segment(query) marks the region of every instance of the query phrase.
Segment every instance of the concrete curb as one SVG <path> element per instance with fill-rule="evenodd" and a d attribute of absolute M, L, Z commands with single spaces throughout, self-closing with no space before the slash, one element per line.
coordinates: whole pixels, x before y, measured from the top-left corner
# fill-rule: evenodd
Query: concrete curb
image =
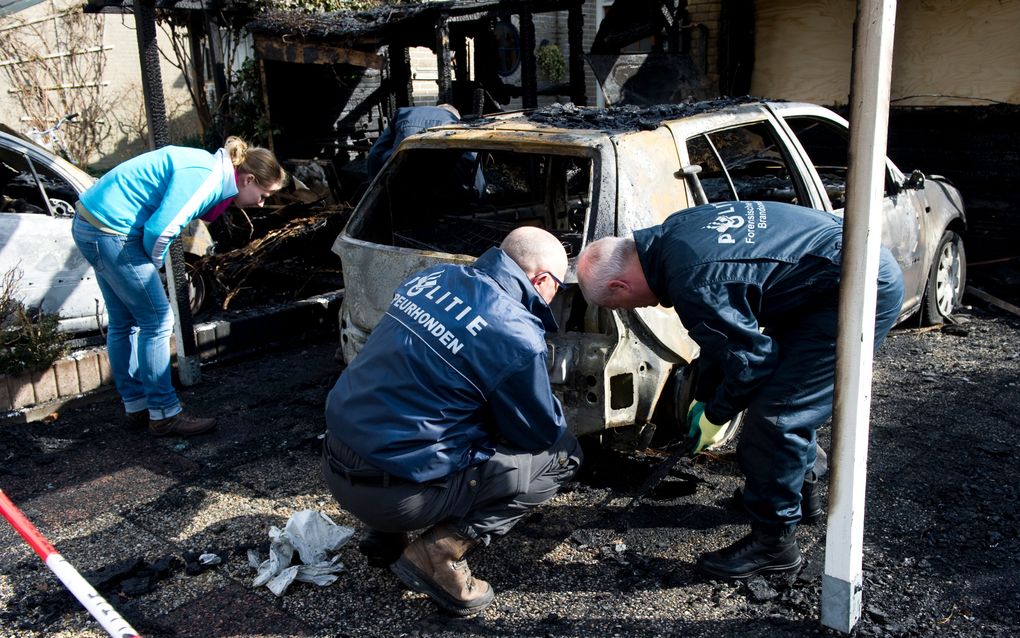
<path fill-rule="evenodd" d="M 337 331 L 338 313 L 344 290 L 333 292 L 281 306 L 257 309 L 248 314 L 226 320 L 196 324 L 195 329 L 200 361 L 204 363 L 219 362 L 258 351 L 269 346 L 326 335 Z M 104 397 L 114 390 L 106 347 L 94 347 L 77 351 L 55 363 L 46 370 L 16 375 L 0 375 L 0 422 L 24 423 L 39 420 L 72 404 L 87 403 Z"/>

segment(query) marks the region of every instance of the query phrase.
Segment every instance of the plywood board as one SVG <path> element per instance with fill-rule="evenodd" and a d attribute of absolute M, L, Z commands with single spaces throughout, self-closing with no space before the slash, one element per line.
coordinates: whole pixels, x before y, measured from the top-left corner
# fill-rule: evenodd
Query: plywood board
<path fill-rule="evenodd" d="M 997 0 L 974 0 L 964 3 L 951 0 L 908 0 L 898 3 L 891 97 L 895 105 L 984 105 L 995 102 L 1020 103 L 1020 40 L 1015 31 L 1020 22 L 1020 3 Z M 856 7 L 855 0 L 775 0 L 758 4 L 756 12 L 755 61 L 751 92 L 756 95 L 829 104 L 848 103 L 852 49 L 852 28 Z"/>

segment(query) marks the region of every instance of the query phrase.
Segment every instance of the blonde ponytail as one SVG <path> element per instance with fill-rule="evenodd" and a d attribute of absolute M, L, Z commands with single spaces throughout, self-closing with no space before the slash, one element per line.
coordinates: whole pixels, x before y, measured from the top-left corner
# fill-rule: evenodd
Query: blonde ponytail
<path fill-rule="evenodd" d="M 248 144 L 240 138 L 235 136 L 229 136 L 224 143 L 224 148 L 230 158 L 232 163 L 235 167 L 239 167 L 243 165 L 246 158 L 248 148 Z"/>
<path fill-rule="evenodd" d="M 269 187 L 278 184 L 280 188 L 287 182 L 287 175 L 272 152 L 267 149 L 249 145 L 239 137 L 231 136 L 225 140 L 224 148 L 237 172 L 251 174 L 259 184 L 265 187 Z"/>

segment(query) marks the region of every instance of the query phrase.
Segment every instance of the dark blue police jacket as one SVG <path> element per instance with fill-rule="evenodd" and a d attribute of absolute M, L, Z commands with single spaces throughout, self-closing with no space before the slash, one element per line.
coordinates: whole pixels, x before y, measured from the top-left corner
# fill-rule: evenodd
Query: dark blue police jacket
<path fill-rule="evenodd" d="M 633 232 L 642 268 L 650 287 L 664 307 L 673 307 L 692 338 L 700 347 L 701 368 L 717 371 L 722 380 L 706 403 L 705 415 L 713 424 L 727 422 L 747 406 L 756 388 L 770 377 L 778 362 L 778 348 L 773 336 L 814 308 L 831 307 L 838 301 L 839 265 L 841 261 L 842 223 L 838 217 L 822 211 L 776 202 L 745 201 L 708 204 L 674 213 L 658 226 Z M 769 334 L 762 334 L 759 328 L 769 328 Z"/>
<path fill-rule="evenodd" d="M 459 122 L 458 117 L 444 108 L 427 106 L 398 108 L 392 120 L 373 144 L 366 158 L 369 179 L 373 179 L 381 170 L 394 151 L 406 137 L 434 127 Z M 484 197 L 486 181 L 478 159 L 478 154 L 474 152 L 464 152 L 454 166 L 448 181 L 444 188 L 470 200 L 477 200 Z"/>
<path fill-rule="evenodd" d="M 375 176 L 381 169 L 393 152 L 406 137 L 440 125 L 459 122 L 458 117 L 451 112 L 443 108 L 427 106 L 421 107 L 404 107 L 398 108 L 392 120 L 373 144 L 367 156 L 368 169 L 370 178 Z"/>
<path fill-rule="evenodd" d="M 546 361 L 545 332 L 558 329 L 553 315 L 523 271 L 502 251 L 493 247 L 470 266 L 438 265 L 412 276 L 397 289 L 387 311 L 354 361 L 346 368 L 327 398 L 326 417 L 328 432 L 356 452 L 365 461 L 386 472 L 419 482 L 440 478 L 489 459 L 499 441 L 524 451 L 541 451 L 559 440 L 566 428 L 561 406 L 551 390 Z"/>

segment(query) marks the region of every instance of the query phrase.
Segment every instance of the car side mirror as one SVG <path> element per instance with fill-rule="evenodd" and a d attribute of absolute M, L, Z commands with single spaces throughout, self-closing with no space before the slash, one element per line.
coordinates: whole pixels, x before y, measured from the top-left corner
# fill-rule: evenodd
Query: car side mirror
<path fill-rule="evenodd" d="M 904 189 L 911 190 L 921 190 L 924 188 L 925 180 L 926 179 L 924 173 L 919 170 L 915 169 L 905 181 L 903 185 Z"/>

